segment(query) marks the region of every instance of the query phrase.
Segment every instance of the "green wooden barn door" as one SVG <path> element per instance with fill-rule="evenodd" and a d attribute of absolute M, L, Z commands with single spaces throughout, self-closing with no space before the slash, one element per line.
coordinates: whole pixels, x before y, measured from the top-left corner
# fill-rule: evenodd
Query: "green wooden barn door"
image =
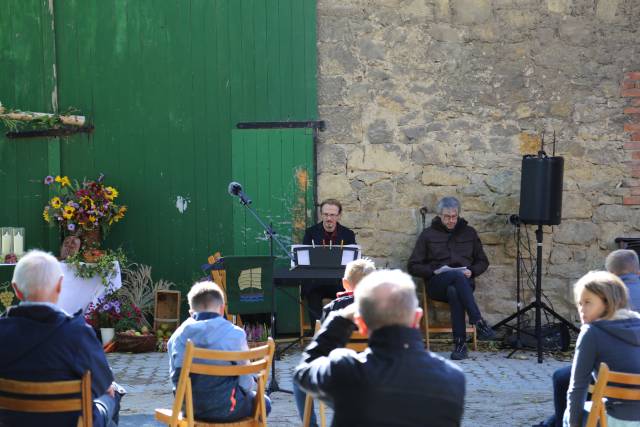
<path fill-rule="evenodd" d="M 55 53 L 52 12 L 46 1 L 3 2 L 3 10 L 0 14 L 0 101 L 6 108 L 40 112 L 54 112 L 57 107 L 57 90 L 55 72 Z M 26 228 L 26 249 L 56 247 L 60 242 L 55 238 L 51 241 L 41 214 L 49 194 L 47 188 L 42 181 L 48 173 L 57 174 L 60 169 L 60 145 L 57 138 L 8 139 L 4 134 L 11 130 L 0 124 L 0 226 L 18 226 Z M 71 136 L 70 141 L 81 137 Z M 1 277 L 0 283 L 7 278 Z"/>
<path fill-rule="evenodd" d="M 243 190 L 252 200 L 251 206 L 267 224 L 271 223 L 284 245 L 288 247 L 293 243 L 301 243 L 305 228 L 314 220 L 313 179 L 315 175 L 314 160 L 313 131 L 309 129 L 276 129 L 272 130 L 232 130 L 232 178 L 243 185 Z M 251 214 L 239 202 L 234 200 L 233 215 L 233 229 L 234 255 L 269 255 L 269 242 L 264 233 L 262 227 Z M 293 299 L 279 291 L 276 296 L 278 306 L 279 332 L 293 332 L 298 330 L 298 307 Z M 274 254 L 277 258 L 276 266 L 288 266 L 288 258 L 274 242 Z"/>

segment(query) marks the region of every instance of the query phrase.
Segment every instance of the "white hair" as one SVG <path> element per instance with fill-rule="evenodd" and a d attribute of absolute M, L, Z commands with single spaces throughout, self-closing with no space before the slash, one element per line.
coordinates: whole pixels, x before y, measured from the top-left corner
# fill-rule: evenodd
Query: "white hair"
<path fill-rule="evenodd" d="M 27 300 L 30 293 L 55 287 L 56 284 L 63 275 L 62 270 L 57 259 L 50 254 L 39 250 L 31 250 L 25 256 L 20 259 L 15 268 L 12 280 L 16 285 L 19 290 Z"/>
<path fill-rule="evenodd" d="M 368 328 L 373 331 L 382 327 L 394 325 L 411 326 L 413 322 L 418 304 L 414 282 L 408 274 L 396 269 L 397 270 L 381 270 L 371 273 L 362 279 L 355 291 L 355 301 L 358 305 L 358 311 Z"/>

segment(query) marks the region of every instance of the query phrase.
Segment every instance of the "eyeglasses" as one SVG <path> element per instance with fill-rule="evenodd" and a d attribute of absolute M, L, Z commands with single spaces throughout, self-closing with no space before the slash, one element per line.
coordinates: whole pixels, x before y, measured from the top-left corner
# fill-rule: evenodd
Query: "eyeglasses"
<path fill-rule="evenodd" d="M 457 214 L 453 215 L 446 215 L 446 214 L 441 217 L 446 221 L 451 220 L 456 220 L 458 219 L 458 215 Z"/>

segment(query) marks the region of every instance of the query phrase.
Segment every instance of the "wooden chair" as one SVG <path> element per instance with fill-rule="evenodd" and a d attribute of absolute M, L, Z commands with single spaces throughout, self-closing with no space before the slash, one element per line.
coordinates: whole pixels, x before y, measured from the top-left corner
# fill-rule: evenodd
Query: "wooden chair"
<path fill-rule="evenodd" d="M 429 307 L 431 307 L 435 315 L 439 311 L 449 311 L 449 303 L 433 300 L 428 296 L 427 287 L 428 285 L 426 281 L 423 281 L 424 285 L 421 292 L 422 296 L 422 304 L 424 312 L 423 317 L 423 323 L 424 327 L 423 331 L 425 338 L 426 349 L 429 349 L 430 345 L 430 334 L 435 333 L 452 333 L 452 327 L 450 323 L 439 323 L 430 325 L 429 316 Z M 473 350 L 477 352 L 477 332 L 475 326 L 471 325 L 466 325 L 466 333 L 472 334 Z"/>
<path fill-rule="evenodd" d="M 596 384 L 589 387 L 592 394 L 592 403 L 590 412 L 586 423 L 586 427 L 596 427 L 599 421 L 600 426 L 607 427 L 606 407 L 604 402 L 604 398 L 612 398 L 626 400 L 635 400 L 640 401 L 640 374 L 633 374 L 610 371 L 606 363 L 601 363 L 599 369 Z M 634 387 L 619 387 L 618 385 L 636 386 Z M 608 385 L 612 383 L 617 385 Z"/>
<path fill-rule="evenodd" d="M 267 426 L 267 418 L 264 395 L 275 347 L 273 339 L 268 337 L 268 344 L 263 346 L 244 351 L 226 351 L 210 350 L 196 347 L 191 340 L 188 341 L 172 409 L 155 409 L 155 418 L 171 427 L 183 426 L 194 427 L 213 427 L 217 426 L 236 427 L 250 427 Z M 235 376 L 255 374 L 259 380 L 253 414 L 249 417 L 234 422 L 212 423 L 194 420 L 192 392 L 190 374 L 197 374 L 217 376 Z M 203 360 L 230 361 L 249 361 L 249 364 L 231 365 L 213 365 L 197 362 L 193 359 Z M 184 402 L 186 416 L 180 412 Z"/>
<path fill-rule="evenodd" d="M 362 334 L 357 330 L 352 333 L 349 341 L 345 347 L 358 352 L 364 351 L 368 346 L 368 337 Z M 306 394 L 305 405 L 303 419 L 303 427 L 309 427 L 310 424 L 313 398 L 311 394 Z M 320 416 L 320 423 L 321 427 L 326 427 L 325 404 L 321 401 L 319 401 L 319 407 L 318 411 Z M 317 334 L 321 327 L 320 321 L 316 321 L 315 330 L 315 334 Z"/>
<path fill-rule="evenodd" d="M 40 382 L 20 381 L 0 378 L 0 392 L 13 394 L 11 397 L 0 396 L 0 408 L 15 411 L 29 413 L 44 413 L 81 412 L 77 423 L 77 427 L 93 427 L 93 421 L 92 417 L 93 403 L 91 392 L 91 374 L 88 370 L 79 380 Z M 79 394 L 79 397 L 61 397 L 56 399 L 42 400 L 42 396 L 70 395 L 68 394 Z"/>

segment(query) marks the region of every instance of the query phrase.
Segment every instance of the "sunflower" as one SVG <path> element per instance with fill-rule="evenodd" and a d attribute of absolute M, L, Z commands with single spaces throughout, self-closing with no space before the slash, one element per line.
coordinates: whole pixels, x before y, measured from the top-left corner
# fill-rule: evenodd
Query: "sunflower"
<path fill-rule="evenodd" d="M 64 207 L 63 217 L 68 220 L 73 218 L 75 212 L 75 208 L 72 206 L 68 206 L 68 205 Z"/>
<path fill-rule="evenodd" d="M 49 206 L 45 207 L 43 212 L 42 215 L 45 221 L 49 223 L 50 222 L 49 211 Z"/>
<path fill-rule="evenodd" d="M 62 203 L 61 199 L 59 197 L 55 197 L 51 199 L 50 204 L 54 209 L 57 209 L 61 207 Z"/>
<path fill-rule="evenodd" d="M 90 215 L 89 218 L 88 218 L 91 223 L 95 223 L 96 221 L 96 217 L 92 215 Z"/>
<path fill-rule="evenodd" d="M 105 198 L 109 200 L 109 201 L 113 201 L 119 195 L 118 191 L 114 188 L 110 186 L 109 186 L 104 189 Z"/>

